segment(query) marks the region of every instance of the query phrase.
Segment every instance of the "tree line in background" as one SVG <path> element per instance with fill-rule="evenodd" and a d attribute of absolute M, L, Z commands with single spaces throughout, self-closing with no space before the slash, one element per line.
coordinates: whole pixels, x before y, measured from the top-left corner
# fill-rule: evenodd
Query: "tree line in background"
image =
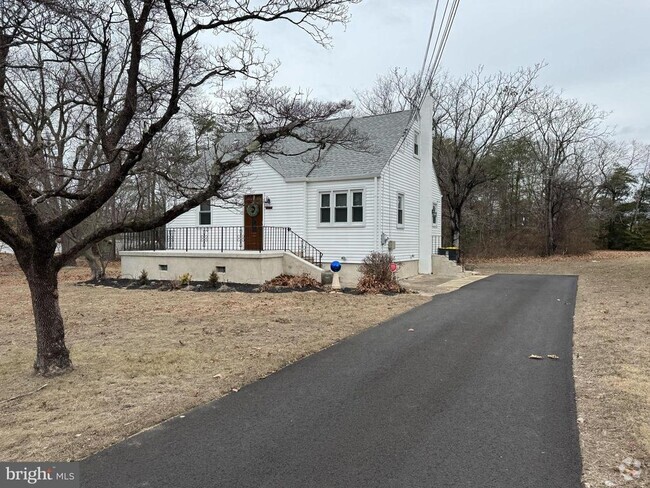
<path fill-rule="evenodd" d="M 568 98 L 549 87 L 539 87 L 534 83 L 544 66 L 540 64 L 510 73 L 486 74 L 481 68 L 464 77 L 439 76 L 431 88 L 434 99 L 434 163 L 443 196 L 443 241 L 447 244 L 461 247 L 465 255 L 482 256 L 575 254 L 595 248 L 650 250 L 650 145 L 615 140 L 606 122 L 607 114 L 593 105 Z M 395 69 L 379 78 L 371 89 L 357 93 L 361 110 L 369 115 L 409 109 L 424 88 L 417 76 Z"/>

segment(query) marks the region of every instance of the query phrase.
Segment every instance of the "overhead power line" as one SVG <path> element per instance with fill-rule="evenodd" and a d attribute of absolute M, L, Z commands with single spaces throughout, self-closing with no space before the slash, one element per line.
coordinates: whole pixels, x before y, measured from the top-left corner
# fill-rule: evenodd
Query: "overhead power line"
<path fill-rule="evenodd" d="M 432 67 L 431 68 L 431 72 L 428 84 L 429 89 L 437 72 L 442 58 L 442 56 L 446 47 L 457 12 L 459 6 L 460 0 L 454 0 L 447 22 L 446 28 L 440 45 L 437 54 L 437 56 Z"/>
<path fill-rule="evenodd" d="M 427 60 L 429 57 L 429 53 L 433 36 L 435 29 L 439 4 L 440 0 L 436 0 L 436 3 L 430 30 L 426 49 L 421 69 L 418 78 L 417 76 L 418 83 L 417 87 L 419 88 L 423 80 L 424 75 L 427 64 Z"/>
<path fill-rule="evenodd" d="M 419 88 L 420 94 L 420 98 L 417 102 L 417 107 L 419 108 L 431 87 L 438 70 L 458 9 L 460 0 L 452 0 L 450 5 L 450 0 L 447 0 L 443 14 L 438 29 L 438 33 L 436 37 L 436 41 L 427 66 L 426 74 L 421 81 L 422 83 Z"/>
<path fill-rule="evenodd" d="M 454 22 L 459 5 L 460 0 L 446 0 L 445 8 L 438 24 L 439 0 L 436 0 L 435 8 L 424 58 L 421 70 L 416 80 L 417 82 L 411 115 L 406 127 L 407 131 L 416 115 L 420 110 L 425 99 L 433 84 L 434 79 L 438 69 Z M 431 43 L 437 26 L 437 32 L 435 42 L 431 50 Z M 405 138 L 402 138 L 397 150 L 403 145 Z"/>
<path fill-rule="evenodd" d="M 413 101 L 413 111 L 411 118 L 415 117 L 415 112 L 419 111 L 426 96 L 433 84 L 433 81 L 440 65 L 445 48 L 460 4 L 460 0 L 446 0 L 444 9 L 438 23 L 438 17 L 440 4 L 440 0 L 436 0 L 435 6 L 424 57 L 421 69 L 416 78 L 416 87 Z M 437 31 L 432 49 L 433 33 Z"/>

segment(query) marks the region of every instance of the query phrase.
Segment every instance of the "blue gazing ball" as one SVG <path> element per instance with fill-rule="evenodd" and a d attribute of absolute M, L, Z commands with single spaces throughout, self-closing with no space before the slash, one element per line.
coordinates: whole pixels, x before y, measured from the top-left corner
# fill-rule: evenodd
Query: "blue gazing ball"
<path fill-rule="evenodd" d="M 341 269 L 341 263 L 338 261 L 333 261 L 330 265 L 330 267 L 331 271 L 336 272 L 340 271 Z"/>

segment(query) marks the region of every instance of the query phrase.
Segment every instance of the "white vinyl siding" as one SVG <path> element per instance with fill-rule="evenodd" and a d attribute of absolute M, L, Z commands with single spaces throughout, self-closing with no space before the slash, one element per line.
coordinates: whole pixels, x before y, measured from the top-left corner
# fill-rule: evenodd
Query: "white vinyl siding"
<path fill-rule="evenodd" d="M 413 155 L 415 129 L 411 129 L 399 150 L 384 168 L 379 179 L 380 205 L 380 225 L 379 234 L 383 233 L 389 240 L 395 241 L 396 246 L 392 253 L 396 261 L 407 261 L 419 258 L 419 184 L 418 180 L 420 159 Z M 403 225 L 398 225 L 398 194 L 403 194 Z M 385 252 L 389 252 L 386 243 L 381 249 Z"/>
<path fill-rule="evenodd" d="M 270 200 L 273 209 L 263 209 L 263 225 L 268 226 L 289 227 L 299 235 L 304 236 L 305 229 L 304 206 L 304 183 L 287 183 L 282 176 L 261 159 L 255 158 L 250 165 L 242 166 L 231 180 L 240 182 L 240 187 L 237 192 L 241 196 L 248 194 L 261 194 Z M 244 226 L 243 207 L 234 203 L 223 205 L 213 202 L 211 209 L 211 226 Z M 166 227 L 194 227 L 199 226 L 199 206 L 169 222 Z"/>
<path fill-rule="evenodd" d="M 435 172 L 435 164 L 432 185 L 434 206 L 436 207 L 437 218 L 432 227 L 432 250 L 433 254 L 437 254 L 438 248 L 442 246 L 442 197 L 441 193 Z"/>

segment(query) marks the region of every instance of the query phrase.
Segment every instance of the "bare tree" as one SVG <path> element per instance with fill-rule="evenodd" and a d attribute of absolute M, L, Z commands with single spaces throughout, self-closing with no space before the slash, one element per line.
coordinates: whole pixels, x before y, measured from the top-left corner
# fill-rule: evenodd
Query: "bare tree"
<path fill-rule="evenodd" d="M 81 251 L 119 232 L 147 230 L 164 224 L 220 192 L 228 176 L 257 153 L 275 150 L 280 139 L 296 135 L 307 141 L 336 144 L 345 136 L 324 130 L 317 123 L 351 107 L 349 102 L 323 103 L 293 97 L 285 90 L 267 88 L 276 65 L 266 61 L 266 51 L 258 44 L 253 27 L 256 22 L 283 22 L 301 29 L 322 45 L 328 44 L 327 26 L 348 20 L 348 5 L 360 0 L 110 0 L 102 2 L 83 0 L 4 0 L 0 10 L 0 193 L 8 202 L 8 216 L 0 216 L 0 239 L 13 249 L 30 287 L 36 329 L 37 351 L 34 368 L 43 375 L 58 374 L 72 369 L 58 298 L 58 272 L 65 262 Z M 243 144 L 196 158 L 176 158 L 150 158 L 150 150 L 161 138 L 182 141 L 207 96 L 214 96 L 217 116 L 214 123 L 222 131 L 244 127 L 253 133 Z M 182 197 L 172 205 L 153 211 L 142 204 L 129 207 L 117 215 L 97 215 L 110 206 L 117 208 L 134 195 L 140 199 L 151 178 L 157 179 L 154 186 Z M 67 232 L 74 232 L 76 242 L 61 254 L 55 254 L 58 239 Z M 245 86 L 231 93 L 223 90 L 226 80 L 240 80 Z"/>
<path fill-rule="evenodd" d="M 537 173 L 542 181 L 540 194 L 542 201 L 541 207 L 544 218 L 545 242 L 545 253 L 551 256 L 557 249 L 557 219 L 567 198 L 567 192 L 593 181 L 585 172 L 594 170 L 594 165 L 590 164 L 590 155 L 598 154 L 598 147 L 589 144 L 595 143 L 607 133 L 603 125 L 606 114 L 598 109 L 595 105 L 583 104 L 575 100 L 567 99 L 558 94 L 545 92 L 542 96 L 531 97 L 524 109 L 531 121 L 532 135 L 529 139 L 537 166 Z"/>
<path fill-rule="evenodd" d="M 539 94 L 533 89 L 533 84 L 543 65 L 539 64 L 529 68 L 521 69 L 513 73 L 484 74 L 482 68 L 458 80 L 450 80 L 439 89 L 438 120 L 434 127 L 437 143 L 434 143 L 434 159 L 438 164 L 436 168 L 441 189 L 449 212 L 453 245 L 460 246 L 463 210 L 474 190 L 496 176 L 487 163 L 495 149 L 508 141 L 520 137 L 527 128 L 519 116 L 519 109 Z"/>
<path fill-rule="evenodd" d="M 369 89 L 355 92 L 357 98 L 361 109 L 364 113 L 372 115 L 377 115 L 406 110 L 410 109 L 415 105 L 417 96 L 419 92 L 419 80 L 417 76 L 399 68 L 393 68 L 388 74 L 378 76 L 373 87 Z"/>
<path fill-rule="evenodd" d="M 500 73 L 493 75 L 486 75 L 481 68 L 459 79 L 454 79 L 446 75 L 437 76 L 430 89 L 434 102 L 434 162 L 450 224 L 453 244 L 459 247 L 464 208 L 476 188 L 485 183 L 495 176 L 489 164 L 492 152 L 506 142 L 521 136 L 526 128 L 518 110 L 533 97 L 539 94 L 532 86 L 543 65 L 539 64 L 529 68 L 521 69 L 513 73 Z M 389 74 L 379 77 L 372 89 L 357 93 L 360 105 L 366 112 L 374 114 L 406 109 L 413 107 L 417 96 L 425 88 L 418 86 L 419 78 L 394 68 Z"/>

